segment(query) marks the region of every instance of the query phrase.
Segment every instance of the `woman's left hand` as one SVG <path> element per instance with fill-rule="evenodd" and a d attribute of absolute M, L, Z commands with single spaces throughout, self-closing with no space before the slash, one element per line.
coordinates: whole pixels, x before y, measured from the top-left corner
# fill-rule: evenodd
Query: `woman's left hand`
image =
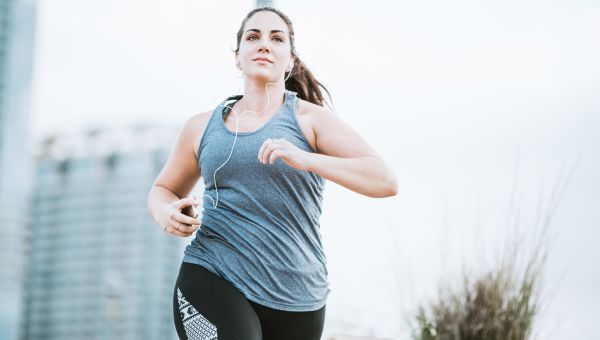
<path fill-rule="evenodd" d="M 310 162 L 312 155 L 313 154 L 299 148 L 284 138 L 274 139 L 269 138 L 264 141 L 259 150 L 258 155 L 259 161 L 264 164 L 273 164 L 279 157 L 288 165 L 296 169 L 308 171 Z"/>

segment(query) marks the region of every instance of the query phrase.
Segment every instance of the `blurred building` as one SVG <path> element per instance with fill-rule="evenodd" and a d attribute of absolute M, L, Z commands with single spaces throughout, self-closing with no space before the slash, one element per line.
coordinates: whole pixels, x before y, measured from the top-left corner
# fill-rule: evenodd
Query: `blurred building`
<path fill-rule="evenodd" d="M 272 0 L 256 0 L 256 8 L 265 7 L 273 7 L 273 5 L 274 5 Z"/>
<path fill-rule="evenodd" d="M 26 339 L 62 340 L 73 339 L 177 339 L 172 316 L 172 295 L 184 247 L 192 238 L 180 238 L 168 235 L 151 219 L 146 204 L 151 185 L 164 165 L 175 141 L 177 129 L 155 128 L 147 126 L 123 131 L 90 131 L 81 135 L 47 139 L 39 146 L 35 175 L 33 239 L 31 245 L 31 267 L 27 302 Z"/>
<path fill-rule="evenodd" d="M 29 126 L 34 40 L 36 13 L 36 0 L 0 0 L 0 340 L 17 340 L 23 324 L 22 298 L 26 268 L 27 240 L 30 234 L 30 199 L 32 162 L 29 150 Z"/>

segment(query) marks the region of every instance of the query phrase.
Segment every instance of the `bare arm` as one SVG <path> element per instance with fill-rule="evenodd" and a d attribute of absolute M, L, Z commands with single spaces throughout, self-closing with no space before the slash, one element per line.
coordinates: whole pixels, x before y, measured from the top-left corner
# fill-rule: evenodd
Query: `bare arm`
<path fill-rule="evenodd" d="M 201 172 L 194 148 L 196 140 L 200 136 L 206 125 L 210 112 L 194 115 L 187 121 L 182 129 L 167 161 L 154 183 L 148 195 L 147 206 L 150 213 L 155 222 L 162 227 L 170 228 L 173 234 L 180 236 L 188 236 L 196 230 L 195 226 L 199 225 L 200 221 L 185 214 L 186 210 L 195 202 L 187 197 L 201 177 Z M 183 208 L 184 213 L 180 213 Z"/>
<path fill-rule="evenodd" d="M 397 195 L 398 189 L 397 179 L 394 173 L 386 164 L 375 150 L 355 131 L 346 123 L 335 114 L 325 109 L 320 109 L 311 116 L 312 125 L 316 138 L 317 153 L 312 154 L 308 170 L 360 194 L 370 197 L 379 198 Z"/>

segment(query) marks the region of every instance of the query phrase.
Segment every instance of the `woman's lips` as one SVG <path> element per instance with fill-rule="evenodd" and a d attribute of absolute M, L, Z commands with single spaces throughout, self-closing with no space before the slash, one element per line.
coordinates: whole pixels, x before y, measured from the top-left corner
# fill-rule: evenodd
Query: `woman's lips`
<path fill-rule="evenodd" d="M 266 60 L 256 59 L 258 60 L 254 60 L 260 64 L 270 64 L 270 62 Z"/>

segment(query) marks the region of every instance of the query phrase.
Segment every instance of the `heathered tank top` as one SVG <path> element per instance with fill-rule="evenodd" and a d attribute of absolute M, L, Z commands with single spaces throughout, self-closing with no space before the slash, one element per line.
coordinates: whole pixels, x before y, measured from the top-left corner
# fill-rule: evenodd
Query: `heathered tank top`
<path fill-rule="evenodd" d="M 185 249 L 183 261 L 201 265 L 230 282 L 244 294 L 246 298 L 264 306 L 287 311 L 312 311 L 323 307 L 330 291 L 327 276 L 326 259 L 321 240 L 319 221 L 325 180 L 313 172 L 297 170 L 278 158 L 273 164 L 262 164 L 258 159 L 259 148 L 267 138 L 284 138 L 306 152 L 315 152 L 305 138 L 295 115 L 297 99 L 297 92 L 285 90 L 283 105 L 266 124 L 253 132 L 239 132 L 231 157 L 225 165 L 215 172 L 229 157 L 236 133 L 225 126 L 225 115 L 231 111 L 226 106 L 234 106 L 225 100 L 214 110 L 201 139 L 199 148 L 200 164 L 205 187 L 203 208 L 202 223 L 193 240 Z M 213 201 L 218 203 L 216 209 Z"/>

